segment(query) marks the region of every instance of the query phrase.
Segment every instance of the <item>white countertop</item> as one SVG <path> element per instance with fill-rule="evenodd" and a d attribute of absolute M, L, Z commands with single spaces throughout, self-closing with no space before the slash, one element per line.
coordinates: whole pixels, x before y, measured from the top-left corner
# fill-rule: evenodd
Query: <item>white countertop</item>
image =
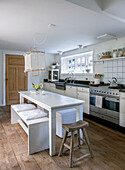
<path fill-rule="evenodd" d="M 25 91 L 21 92 L 18 92 L 22 95 L 24 96 L 22 97 L 25 97 L 30 100 L 31 98 L 32 100 L 30 101 L 34 101 L 34 103 L 41 103 L 48 107 L 53 108 L 57 108 L 61 106 L 62 107 L 74 105 L 83 104 L 84 102 L 85 101 L 73 98 L 58 94 L 46 91 L 45 90 L 45 95 L 39 94 L 35 94 L 28 91 L 23 92 Z"/>

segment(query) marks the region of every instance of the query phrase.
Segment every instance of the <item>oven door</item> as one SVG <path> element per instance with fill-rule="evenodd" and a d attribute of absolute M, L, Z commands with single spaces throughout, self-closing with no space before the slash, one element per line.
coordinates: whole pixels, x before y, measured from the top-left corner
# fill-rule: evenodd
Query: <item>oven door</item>
<path fill-rule="evenodd" d="M 90 114 L 93 113 L 97 114 L 95 113 L 106 115 L 107 113 L 107 111 L 105 107 L 105 96 L 103 99 L 103 103 L 102 108 L 100 108 L 96 107 L 96 95 L 92 94 L 90 96 Z"/>
<path fill-rule="evenodd" d="M 117 120 L 119 120 L 119 115 L 120 107 L 119 98 L 114 98 L 106 97 L 105 100 L 105 107 L 107 111 L 107 114 L 108 116 Z"/>
<path fill-rule="evenodd" d="M 120 106 L 119 102 L 119 98 L 114 98 L 106 97 L 105 100 L 105 107 L 107 110 L 116 111 L 114 112 L 119 112 L 119 107 L 120 109 L 119 105 Z"/>

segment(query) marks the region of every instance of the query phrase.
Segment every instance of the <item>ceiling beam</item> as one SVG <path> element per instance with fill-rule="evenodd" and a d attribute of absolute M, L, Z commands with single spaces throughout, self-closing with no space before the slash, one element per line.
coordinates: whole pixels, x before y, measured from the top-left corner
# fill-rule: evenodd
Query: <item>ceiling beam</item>
<path fill-rule="evenodd" d="M 121 2 L 125 0 L 65 0 L 68 1 L 82 7 L 92 10 L 99 13 L 104 14 L 104 15 L 109 17 L 119 22 L 124 23 L 125 23 L 125 19 L 112 14 L 110 12 L 104 11 L 107 9 L 115 5 L 116 4 Z"/>
<path fill-rule="evenodd" d="M 96 1 L 101 1 L 101 8 L 103 11 L 113 6 L 118 3 L 122 2 L 124 0 L 98 0 Z"/>
<path fill-rule="evenodd" d="M 102 11 L 103 14 L 115 20 L 125 24 L 125 19 L 117 16 L 105 11 Z"/>

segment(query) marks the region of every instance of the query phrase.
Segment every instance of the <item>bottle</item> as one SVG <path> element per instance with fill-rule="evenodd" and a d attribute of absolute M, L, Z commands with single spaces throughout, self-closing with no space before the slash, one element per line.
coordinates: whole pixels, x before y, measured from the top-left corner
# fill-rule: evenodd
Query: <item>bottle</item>
<path fill-rule="evenodd" d="M 123 52 L 122 54 L 125 58 L 125 48 L 123 48 Z"/>
<path fill-rule="evenodd" d="M 113 52 L 113 58 L 116 58 L 118 55 L 117 49 L 114 49 Z"/>
<path fill-rule="evenodd" d="M 122 53 L 123 53 L 122 49 L 118 49 L 118 57 L 122 57 Z"/>

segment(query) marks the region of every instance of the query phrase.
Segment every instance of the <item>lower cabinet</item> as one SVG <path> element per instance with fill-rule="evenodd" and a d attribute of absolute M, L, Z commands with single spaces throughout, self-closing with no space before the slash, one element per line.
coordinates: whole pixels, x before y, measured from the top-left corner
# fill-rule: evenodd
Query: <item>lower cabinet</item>
<path fill-rule="evenodd" d="M 84 100 L 85 102 L 83 105 L 83 112 L 87 114 L 91 113 L 90 112 L 90 101 L 89 88 L 78 87 L 77 98 L 81 100 Z"/>
<path fill-rule="evenodd" d="M 55 89 L 55 93 L 63 95 L 67 95 L 66 94 L 65 90 Z"/>
<path fill-rule="evenodd" d="M 44 83 L 44 88 L 46 91 L 50 91 L 50 83 Z"/>
<path fill-rule="evenodd" d="M 77 98 L 77 87 L 75 86 L 71 86 L 67 85 L 66 88 L 66 96 L 73 97 L 73 98 Z"/>
<path fill-rule="evenodd" d="M 46 91 L 55 92 L 55 84 L 53 83 L 44 83 L 44 87 Z"/>

